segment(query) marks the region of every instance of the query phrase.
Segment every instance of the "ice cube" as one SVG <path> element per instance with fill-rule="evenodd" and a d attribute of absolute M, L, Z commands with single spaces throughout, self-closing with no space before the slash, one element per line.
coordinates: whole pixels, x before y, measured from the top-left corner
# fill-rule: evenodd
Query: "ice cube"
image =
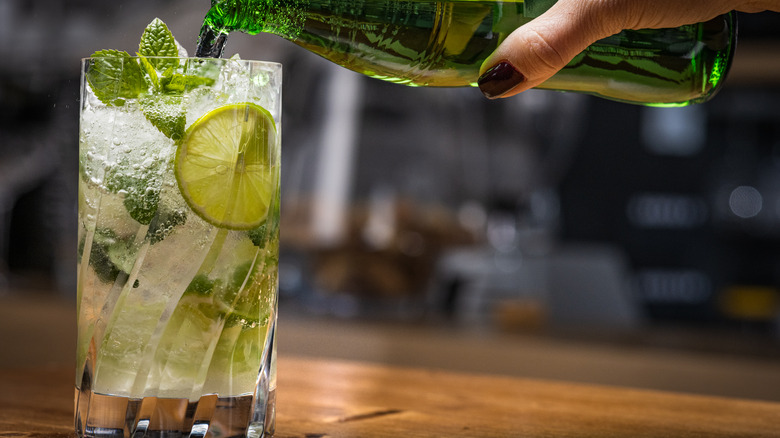
<path fill-rule="evenodd" d="M 145 118 L 137 102 L 128 100 L 123 106 L 106 106 L 98 105 L 86 107 L 82 112 L 79 155 L 82 178 L 85 182 L 98 185 L 104 191 L 109 191 L 109 183 L 106 179 L 106 174 L 120 174 L 124 177 L 144 178 L 148 176 L 152 167 L 161 168 L 165 166 L 152 166 L 153 162 L 162 162 L 174 152 L 173 143 Z"/>
<path fill-rule="evenodd" d="M 188 57 L 188 53 L 186 49 L 177 41 L 179 40 L 174 39 L 175 42 L 177 47 L 178 55 L 181 58 L 186 58 Z"/>

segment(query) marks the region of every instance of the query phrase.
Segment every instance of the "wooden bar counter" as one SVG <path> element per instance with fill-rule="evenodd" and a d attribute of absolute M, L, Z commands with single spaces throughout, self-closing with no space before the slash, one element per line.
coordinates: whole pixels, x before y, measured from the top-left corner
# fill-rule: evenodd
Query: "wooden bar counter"
<path fill-rule="evenodd" d="M 283 357 L 279 359 L 279 371 L 276 438 L 375 437 L 599 437 L 676 437 L 780 437 L 780 404 L 776 403 L 579 384 L 396 367 L 338 360 Z M 52 366 L 52 368 L 0 369 L 0 437 L 72 437 L 73 369 Z"/>
<path fill-rule="evenodd" d="M 276 438 L 472 437 L 567 438 L 705 437 L 780 437 L 780 403 L 776 393 L 780 380 L 780 367 L 776 360 L 738 361 L 722 356 L 665 355 L 636 347 L 608 349 L 576 344 L 568 346 L 541 340 L 514 338 L 497 341 L 447 330 L 431 332 L 401 325 L 382 326 L 297 319 L 286 313 L 280 320 Z M 73 437 L 75 338 L 75 310 L 72 299 L 30 295 L 25 298 L 0 296 L 0 437 L 52 438 Z M 510 375 L 467 367 L 488 362 L 520 371 Z M 605 380 L 575 381 L 576 376 L 596 376 L 595 368 L 616 378 Z M 636 390 L 638 385 L 669 379 L 671 385 Z M 746 396 L 721 396 L 741 393 L 724 389 L 741 387 L 751 390 Z M 364 356 L 338 357 L 337 352 L 347 353 L 346 346 Z M 404 363 L 387 364 L 392 357 L 404 357 Z M 713 387 L 711 394 L 698 391 L 705 386 Z M 700 380 L 694 385 L 681 385 L 685 380 Z M 540 366 L 552 370 L 547 374 L 539 373 Z"/>

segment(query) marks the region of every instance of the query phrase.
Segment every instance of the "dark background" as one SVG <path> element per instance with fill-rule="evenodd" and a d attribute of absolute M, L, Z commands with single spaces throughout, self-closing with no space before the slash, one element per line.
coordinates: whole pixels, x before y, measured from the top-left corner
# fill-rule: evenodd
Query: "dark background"
<path fill-rule="evenodd" d="M 375 81 L 340 69 L 276 37 L 236 35 L 230 38 L 227 53 L 285 63 L 282 303 L 291 312 L 342 317 L 471 324 L 513 330 L 580 331 L 580 327 L 635 331 L 670 328 L 717 334 L 709 346 L 718 348 L 717 336 L 743 336 L 746 353 L 777 357 L 780 334 L 780 15 L 765 13 L 740 16 L 740 37 L 735 64 L 723 90 L 712 102 L 687 108 L 661 109 L 625 105 L 586 96 L 535 90 L 508 101 L 486 101 L 476 89 L 414 89 Z M 180 41 L 191 50 L 208 1 L 4 1 L 0 5 L 0 190 L 0 296 L 29 293 L 74 296 L 77 174 L 79 59 L 103 47 L 134 51 L 143 28 L 155 15 L 166 21 Z M 310 230 L 317 219 L 324 132 L 335 121 L 351 128 L 339 138 L 351 145 L 339 172 L 347 172 L 344 213 L 350 222 L 334 242 Z M 348 109 L 333 102 L 344 85 L 354 90 Z"/>

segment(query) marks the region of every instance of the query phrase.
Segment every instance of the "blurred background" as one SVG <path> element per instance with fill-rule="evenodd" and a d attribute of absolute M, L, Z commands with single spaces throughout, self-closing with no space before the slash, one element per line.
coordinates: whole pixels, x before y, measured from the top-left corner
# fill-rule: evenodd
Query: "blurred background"
<path fill-rule="evenodd" d="M 280 262 L 280 354 L 312 355 L 734 396 L 780 401 L 780 14 L 740 15 L 740 39 L 734 64 L 722 92 L 709 103 L 677 110 L 624 105 L 587 96 L 533 90 L 510 100 L 488 101 L 475 89 L 413 89 L 366 78 L 335 66 L 275 36 L 231 34 L 225 54 L 284 63 L 282 248 Z M 2 346 L 3 338 L 30 337 L 29 363 L 40 365 L 72 357 L 75 343 L 75 275 L 78 107 L 80 59 L 106 47 L 135 52 L 142 30 L 155 16 L 164 20 L 191 54 L 209 0 L 102 1 L 92 0 L 0 0 L 0 120 L 0 348 L 3 365 L 24 365 Z M 47 327 L 61 317 L 74 333 L 53 333 Z M 3 314 L 4 302 L 23 303 L 24 314 Z"/>

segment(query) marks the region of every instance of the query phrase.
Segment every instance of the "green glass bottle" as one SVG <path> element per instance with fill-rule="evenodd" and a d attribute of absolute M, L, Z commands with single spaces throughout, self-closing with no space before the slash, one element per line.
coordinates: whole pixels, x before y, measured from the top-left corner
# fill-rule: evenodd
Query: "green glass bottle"
<path fill-rule="evenodd" d="M 553 4 L 554 0 L 497 1 L 459 0 L 442 1 L 412 0 L 212 0 L 212 6 L 205 18 L 199 40 L 197 56 L 220 57 L 228 32 L 239 31 L 254 34 L 264 32 L 278 35 L 351 70 L 373 77 L 413 86 L 475 86 L 482 62 L 509 33 L 540 14 Z M 733 12 L 703 23 L 667 29 L 625 31 L 599 41 L 574 58 L 565 68 L 538 88 L 586 93 L 623 102 L 661 106 L 681 106 L 705 101 L 712 97 L 722 84 L 732 59 L 736 41 L 736 24 Z"/>

